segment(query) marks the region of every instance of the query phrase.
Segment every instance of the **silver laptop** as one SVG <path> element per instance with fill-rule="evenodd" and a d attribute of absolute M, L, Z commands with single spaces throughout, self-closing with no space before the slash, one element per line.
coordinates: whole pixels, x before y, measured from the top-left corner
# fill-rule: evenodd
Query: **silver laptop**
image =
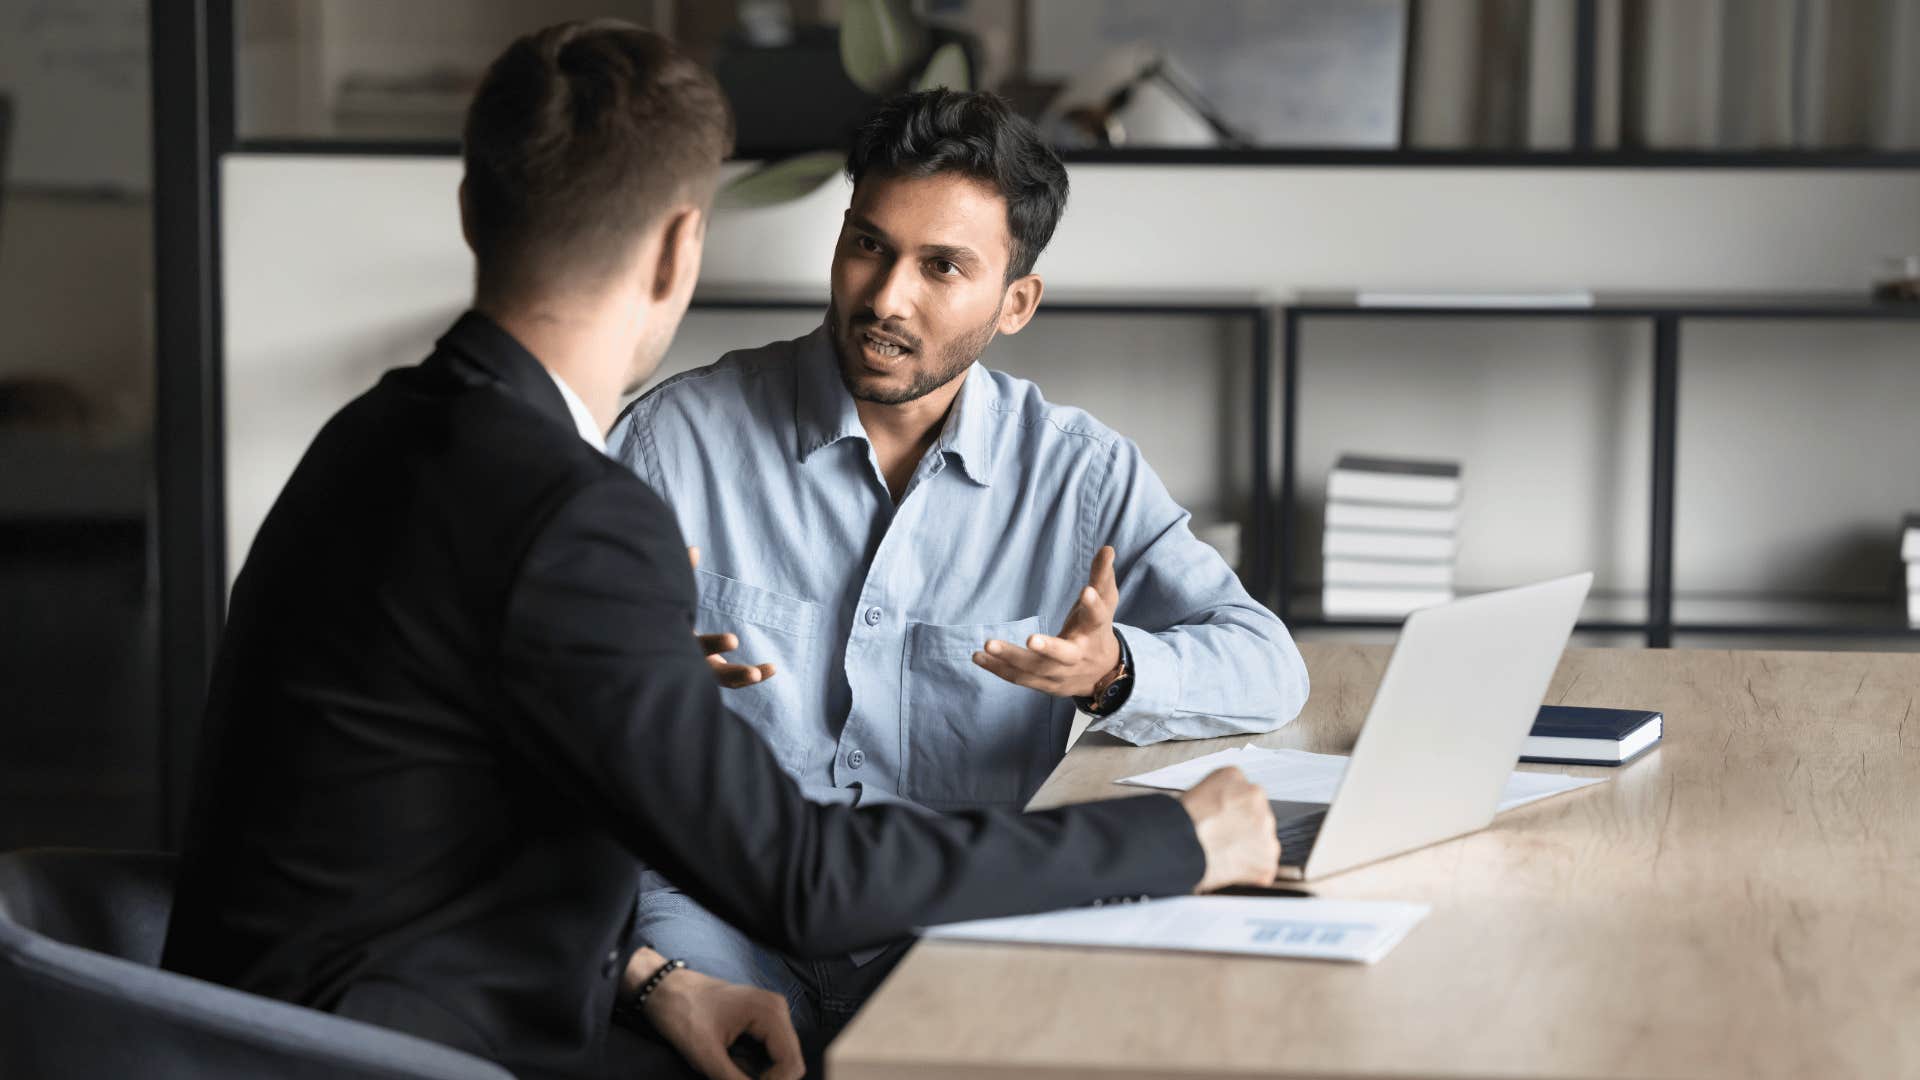
<path fill-rule="evenodd" d="M 1480 595 L 1417 611 L 1407 618 L 1334 798 L 1330 804 L 1274 802 L 1282 844 L 1281 878 L 1309 881 L 1475 831 L 1489 825 L 1593 580 L 1591 572 Z"/>

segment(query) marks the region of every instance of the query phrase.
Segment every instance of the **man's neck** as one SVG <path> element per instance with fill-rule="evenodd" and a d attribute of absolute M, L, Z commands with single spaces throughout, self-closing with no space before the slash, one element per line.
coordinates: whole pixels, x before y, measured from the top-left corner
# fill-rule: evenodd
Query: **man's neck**
<path fill-rule="evenodd" d="M 516 339 L 582 400 L 603 435 L 614 423 L 637 344 L 635 328 L 617 314 L 585 305 L 569 309 L 546 305 L 511 306 L 476 303 L 476 307 Z"/>
<path fill-rule="evenodd" d="M 937 438 L 966 380 L 964 371 L 947 384 L 913 401 L 892 405 L 855 399 L 856 410 L 892 497 L 897 502 L 901 499 L 917 465 Z"/>

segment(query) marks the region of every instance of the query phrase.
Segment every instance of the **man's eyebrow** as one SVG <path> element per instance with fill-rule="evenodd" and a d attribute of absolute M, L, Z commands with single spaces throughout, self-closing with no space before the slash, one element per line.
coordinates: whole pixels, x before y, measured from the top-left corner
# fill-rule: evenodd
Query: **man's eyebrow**
<path fill-rule="evenodd" d="M 856 229 L 883 239 L 888 239 L 886 232 L 864 216 L 854 214 L 849 216 L 849 224 Z"/>
<path fill-rule="evenodd" d="M 921 246 L 918 253 L 925 257 L 948 260 L 958 263 L 979 263 L 983 260 L 975 250 L 963 245 L 945 244 L 930 244 Z M 891 242 L 887 232 L 862 215 L 854 214 L 848 218 L 849 225 L 857 230 Z"/>
<path fill-rule="evenodd" d="M 976 263 L 980 261 L 978 254 L 973 249 L 958 245 L 934 244 L 923 246 L 920 251 L 929 258 L 949 260 L 956 263 Z"/>

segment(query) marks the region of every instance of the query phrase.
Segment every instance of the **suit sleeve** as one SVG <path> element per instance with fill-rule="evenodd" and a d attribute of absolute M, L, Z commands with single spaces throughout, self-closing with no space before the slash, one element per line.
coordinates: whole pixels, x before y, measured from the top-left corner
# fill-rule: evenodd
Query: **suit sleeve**
<path fill-rule="evenodd" d="M 751 727 L 722 707 L 719 690 L 691 635 L 695 590 L 681 537 L 667 507 L 628 475 L 610 475 L 573 494 L 538 533 L 510 590 L 501 657 L 508 741 L 647 862 L 712 911 L 777 949 L 823 957 L 894 940 L 919 926 L 1080 905 L 1102 897 L 1188 893 L 1203 875 L 1204 859 L 1185 811 L 1170 797 L 1149 795 L 1031 814 L 990 811 L 943 816 L 904 806 L 825 806 L 807 801 Z"/>

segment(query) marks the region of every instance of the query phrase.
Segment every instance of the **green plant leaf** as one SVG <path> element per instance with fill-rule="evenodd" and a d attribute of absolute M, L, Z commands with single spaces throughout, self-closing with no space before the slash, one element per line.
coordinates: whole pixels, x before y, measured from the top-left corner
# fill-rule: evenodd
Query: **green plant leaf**
<path fill-rule="evenodd" d="M 897 85 L 926 48 L 926 27 L 908 11 L 905 0 L 846 0 L 843 9 L 839 40 L 843 68 L 851 81 L 869 93 L 883 93 Z"/>
<path fill-rule="evenodd" d="M 958 43 L 950 42 L 935 51 L 914 86 L 915 90 L 923 91 L 938 88 L 944 88 L 956 91 L 966 91 L 971 89 L 971 74 L 965 51 Z"/>
<path fill-rule="evenodd" d="M 772 162 L 741 175 L 724 186 L 716 198 L 716 210 L 743 209 L 766 207 L 795 201 L 817 190 L 845 168 L 845 156 L 837 151 L 815 151 Z"/>

